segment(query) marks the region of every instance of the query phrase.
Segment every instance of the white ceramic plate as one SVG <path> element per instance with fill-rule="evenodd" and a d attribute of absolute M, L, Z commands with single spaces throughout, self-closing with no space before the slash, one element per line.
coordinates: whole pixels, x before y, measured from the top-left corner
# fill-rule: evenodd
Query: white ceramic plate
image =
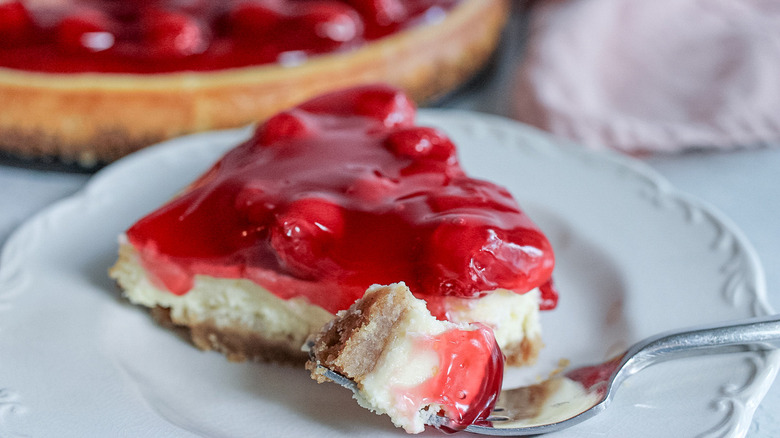
<path fill-rule="evenodd" d="M 197 350 L 175 334 L 155 325 L 147 313 L 124 302 L 105 273 L 115 258 L 117 235 L 141 216 L 159 205 L 210 165 L 226 149 L 248 135 L 247 129 L 190 136 L 142 151 L 101 171 L 80 194 L 53 205 L 20 228 L 9 240 L 0 258 L 0 437 L 137 436 L 185 437 L 309 436 L 326 437 L 402 435 L 388 420 L 357 407 L 348 391 L 335 385 L 317 385 L 303 369 L 248 363 L 229 363 L 219 354 Z M 563 358 L 579 364 L 602 360 L 613 351 L 661 330 L 768 313 L 763 275 L 754 253 L 735 228 L 717 213 L 677 191 L 639 163 L 611 155 L 597 154 L 557 142 L 531 129 L 503 119 L 462 112 L 425 111 L 420 121 L 444 128 L 459 144 L 462 163 L 471 173 L 506 185 L 552 240 L 557 252 L 556 280 L 562 295 L 559 308 L 542 316 L 547 346 L 535 369 L 509 372 L 507 383 L 513 385 L 545 375 Z M 747 353 L 728 356 L 695 358 L 655 365 L 627 381 L 606 413 L 554 437 L 744 436 L 755 408 L 774 378 L 780 359 L 776 354 Z"/>

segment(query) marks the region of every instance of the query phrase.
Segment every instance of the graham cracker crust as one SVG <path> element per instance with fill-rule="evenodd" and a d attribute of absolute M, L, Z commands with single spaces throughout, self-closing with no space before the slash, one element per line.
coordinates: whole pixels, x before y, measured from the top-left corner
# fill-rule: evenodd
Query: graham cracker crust
<path fill-rule="evenodd" d="M 218 327 L 212 320 L 198 323 L 190 323 L 182 321 L 176 322 L 172 320 L 170 310 L 159 306 L 151 309 L 151 313 L 154 319 L 165 328 L 176 330 L 191 341 L 198 348 L 205 351 L 215 351 L 225 355 L 229 361 L 236 362 L 250 361 L 267 362 L 298 366 L 304 363 L 308 357 L 307 353 L 300 350 L 294 342 L 284 342 L 268 340 L 258 333 L 238 327 Z"/>
<path fill-rule="evenodd" d="M 347 310 L 340 312 L 335 319 L 325 326 L 321 332 L 314 338 L 314 344 L 310 351 L 314 359 L 306 362 L 306 369 L 312 372 L 312 377 L 320 383 L 329 380 L 317 371 L 319 364 L 359 383 L 362 377 L 372 372 L 391 338 L 394 326 L 406 317 L 407 307 L 413 298 L 405 286 L 393 285 L 371 290 Z"/>

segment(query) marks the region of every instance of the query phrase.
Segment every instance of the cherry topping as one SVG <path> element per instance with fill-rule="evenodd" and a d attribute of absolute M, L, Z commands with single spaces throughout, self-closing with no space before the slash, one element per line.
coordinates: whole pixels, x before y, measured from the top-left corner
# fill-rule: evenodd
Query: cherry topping
<path fill-rule="evenodd" d="M 279 51 L 279 55 L 289 52 L 317 53 L 334 50 L 346 43 L 357 39 L 363 35 L 363 23 L 359 14 L 351 7 L 335 0 L 319 0 L 315 1 L 282 3 L 278 2 L 246 2 L 238 4 L 230 13 L 231 33 L 245 43 L 250 43 L 254 46 L 253 50 L 268 50 L 268 41 Z"/>
<path fill-rule="evenodd" d="M 483 272 L 485 267 L 481 261 L 477 264 L 473 257 L 481 251 L 490 237 L 490 231 L 474 221 L 470 221 L 462 217 L 455 216 L 446 218 L 437 226 L 428 241 L 424 254 L 424 272 L 420 273 L 427 279 L 423 281 L 424 289 L 417 292 L 423 294 L 469 297 L 478 297 L 480 292 L 495 289 L 495 283 L 488 281 Z"/>
<path fill-rule="evenodd" d="M 348 0 L 348 2 L 360 12 L 363 17 L 368 17 L 375 24 L 379 26 L 386 26 L 403 21 L 407 15 L 407 10 L 403 3 L 399 0 Z"/>
<path fill-rule="evenodd" d="M 88 9 L 64 17 L 57 26 L 57 36 L 59 44 L 66 50 L 78 53 L 100 52 L 111 48 L 115 42 L 115 24 L 111 18 L 101 11 L 93 9 Z"/>
<path fill-rule="evenodd" d="M 188 71 L 211 71 L 276 63 L 294 67 L 316 55 L 351 50 L 421 22 L 426 13 L 434 8 L 451 9 L 461 0 L 382 0 L 376 2 L 353 0 L 81 0 L 0 0 L 0 67 L 32 71 L 66 73 L 94 72 L 143 74 Z M 389 26 L 376 24 L 390 22 Z"/>
<path fill-rule="evenodd" d="M 393 132 L 388 137 L 386 141 L 386 146 L 392 151 L 400 157 L 417 158 L 428 158 L 444 161 L 455 157 L 455 148 L 453 144 L 445 134 L 438 129 L 427 127 L 412 127 Z"/>
<path fill-rule="evenodd" d="M 391 194 L 394 188 L 398 186 L 398 182 L 383 175 L 378 170 L 376 172 L 362 178 L 357 179 L 354 183 L 347 188 L 346 193 L 359 199 L 371 202 L 379 202 L 383 199 Z"/>
<path fill-rule="evenodd" d="M 429 198 L 428 204 L 433 212 L 466 212 L 470 209 L 474 210 L 519 213 L 519 209 L 511 194 L 503 188 L 485 181 L 474 180 L 463 182 L 456 188 L 451 187 L 443 189 L 435 196 Z"/>
<path fill-rule="evenodd" d="M 289 204 L 283 213 L 277 215 L 276 225 L 271 232 L 270 242 L 284 266 L 295 274 L 305 278 L 310 278 L 319 274 L 327 277 L 329 272 L 333 271 L 333 266 L 329 266 L 328 260 L 327 247 L 329 241 L 342 235 L 344 228 L 344 219 L 341 207 L 322 198 L 302 198 Z"/>
<path fill-rule="evenodd" d="M 340 100 L 335 100 L 329 95 L 318 97 L 298 106 L 302 109 L 315 114 L 358 115 L 372 118 L 382 123 L 384 128 L 400 127 L 413 125 L 416 112 L 416 106 L 406 94 L 395 88 L 381 84 L 373 84 L 340 91 Z"/>
<path fill-rule="evenodd" d="M 251 184 L 242 188 L 236 196 L 234 204 L 237 211 L 245 213 L 247 220 L 253 224 L 260 225 L 266 225 L 274 211 L 276 206 L 267 200 L 266 193 L 261 184 Z"/>
<path fill-rule="evenodd" d="M 454 211 L 439 218 L 440 222 L 432 234 L 425 251 L 424 275 L 433 280 L 424 282 L 424 289 L 419 291 L 420 294 L 428 294 L 467 297 L 476 297 L 500 287 L 510 289 L 526 284 L 539 284 L 551 275 L 552 265 L 545 262 L 551 248 L 545 238 L 523 230 L 503 230 L 499 228 L 494 219 L 481 213 L 479 208 L 471 211 Z M 520 245 L 513 243 L 521 241 L 526 244 Z"/>
<path fill-rule="evenodd" d="M 22 2 L 17 0 L 6 3 L 0 3 L 0 46 L 8 46 L 25 43 L 32 34 L 34 29 L 34 24 L 29 12 Z"/>
<path fill-rule="evenodd" d="M 406 94 L 399 91 L 390 92 L 389 90 L 375 89 L 366 89 L 361 94 L 355 109 L 357 114 L 370 116 L 382 121 L 385 126 L 389 128 L 393 127 L 410 126 L 413 124 L 416 111 L 416 107 Z"/>
<path fill-rule="evenodd" d="M 352 8 L 342 3 L 334 1 L 318 1 L 305 4 L 304 12 L 300 15 L 301 29 L 312 29 L 315 36 L 324 40 L 339 43 L 349 42 L 361 36 L 363 31 L 363 23 L 358 13 Z"/>
<path fill-rule="evenodd" d="M 161 10 L 153 10 L 146 15 L 145 20 L 144 38 L 151 54 L 161 58 L 170 57 L 184 57 L 201 53 L 208 47 L 207 33 L 199 22 L 194 18 L 184 13 Z"/>
<path fill-rule="evenodd" d="M 339 91 L 316 98 L 269 120 L 257 130 L 256 136 L 229 152 L 189 190 L 127 230 L 130 241 L 144 255 L 144 248 L 154 248 L 149 271 L 157 276 L 155 264 L 183 264 L 186 275 L 222 273 L 227 276 L 251 279 L 284 299 L 301 295 L 332 313 L 347 307 L 371 285 L 404 281 L 420 297 L 452 296 L 475 297 L 501 287 L 522 294 L 549 281 L 555 260 L 548 240 L 519 209 L 507 191 L 491 183 L 466 177 L 453 154 L 444 161 L 452 145 L 439 130 L 413 127 L 415 108 L 402 92 L 389 87 L 377 85 Z M 422 153 L 421 159 L 406 156 Z M 406 170 L 416 165 L 414 174 Z"/>
<path fill-rule="evenodd" d="M 303 111 L 296 109 L 292 109 L 273 116 L 257 128 L 255 135 L 261 145 L 269 145 L 284 139 L 302 138 L 310 134 L 311 130 L 305 116 Z"/>
<path fill-rule="evenodd" d="M 417 406 L 434 405 L 441 406 L 448 421 L 441 427 L 443 431 L 449 432 L 461 430 L 472 424 L 480 424 L 488 418 L 495 405 L 502 388 L 504 369 L 504 358 L 491 329 L 481 323 L 474 323 L 478 327 L 473 330 L 449 330 L 437 336 L 417 341 L 422 349 L 437 351 L 439 358 L 439 372 L 428 380 L 411 389 L 399 400 L 399 404 L 412 403 Z"/>
<path fill-rule="evenodd" d="M 245 37 L 249 36 L 253 37 L 265 35 L 272 31 L 286 18 L 282 12 L 278 7 L 272 7 L 268 2 L 264 3 L 256 2 L 243 2 L 234 7 L 229 13 L 231 29 L 233 34 L 240 37 Z"/>
<path fill-rule="evenodd" d="M 541 293 L 540 310 L 549 310 L 554 309 L 557 305 L 559 297 L 558 292 L 554 285 L 552 278 L 546 283 L 540 286 L 539 289 Z"/>

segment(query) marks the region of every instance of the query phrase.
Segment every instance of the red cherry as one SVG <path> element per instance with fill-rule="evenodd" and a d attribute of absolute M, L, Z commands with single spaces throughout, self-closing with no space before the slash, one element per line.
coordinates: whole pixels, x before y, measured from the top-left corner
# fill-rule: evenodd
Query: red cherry
<path fill-rule="evenodd" d="M 306 137 L 311 134 L 312 130 L 304 112 L 296 109 L 292 109 L 278 114 L 270 118 L 263 124 L 258 127 L 255 136 L 261 145 L 270 145 L 280 140 Z"/>
<path fill-rule="evenodd" d="M 251 2 L 244 2 L 235 6 L 229 14 L 229 21 L 233 35 L 240 37 L 253 37 L 267 34 L 286 19 L 285 15 L 279 7 L 267 3 Z"/>
<path fill-rule="evenodd" d="M 334 236 L 340 236 L 344 230 L 344 220 L 342 208 L 335 203 L 322 198 L 303 198 L 292 202 L 288 205 L 284 216 L 285 220 L 304 221 L 317 228 L 312 234 L 320 233 L 320 231 L 328 233 Z"/>
<path fill-rule="evenodd" d="M 235 199 L 234 204 L 237 211 L 244 212 L 245 216 L 251 223 L 259 225 L 265 225 L 268 221 L 275 208 L 273 201 L 268 198 L 268 195 L 262 187 L 260 182 L 252 182 L 252 183 L 240 189 Z"/>
<path fill-rule="evenodd" d="M 499 231 L 484 224 L 484 219 L 476 215 L 461 214 L 445 217 L 431 235 L 425 254 L 427 276 L 429 281 L 422 282 L 439 290 L 428 290 L 423 294 L 437 294 L 466 297 L 477 297 L 483 292 L 491 291 L 499 287 L 510 289 L 528 284 L 539 285 L 540 279 L 549 277 L 552 265 L 547 266 L 546 260 L 549 244 L 540 233 L 538 241 L 534 242 L 534 235 L 527 233 L 519 240 L 517 235 L 511 236 L 512 231 Z M 522 246 L 511 243 L 520 240 L 527 242 Z"/>
<path fill-rule="evenodd" d="M 395 127 L 410 126 L 413 124 L 416 113 L 416 106 L 403 91 L 386 88 L 366 88 L 359 89 L 355 109 L 356 114 L 363 115 L 375 118 L 381 121 L 387 127 Z"/>
<path fill-rule="evenodd" d="M 426 158 L 444 161 L 455 158 L 455 146 L 451 141 L 444 133 L 437 129 L 428 127 L 413 127 L 402 129 L 394 132 L 389 135 L 385 143 L 388 148 L 398 156 L 418 159 L 421 158 Z"/>
<path fill-rule="evenodd" d="M 144 20 L 144 39 L 151 53 L 160 57 L 183 57 L 201 53 L 206 50 L 208 43 L 207 32 L 199 22 L 193 17 L 183 13 L 160 10 L 155 10 L 148 13 Z"/>
<path fill-rule="evenodd" d="M 64 17 L 58 24 L 56 28 L 56 37 L 60 46 L 66 50 L 78 53 L 82 52 L 99 52 L 110 49 L 115 44 L 115 24 L 111 18 L 102 12 L 94 9 L 87 9 Z"/>
<path fill-rule="evenodd" d="M 453 329 L 421 341 L 426 343 L 425 346 L 438 353 L 440 364 L 438 373 L 431 378 L 430 387 L 437 388 L 437 393 L 428 395 L 426 402 L 440 406 L 448 420 L 442 430 L 457 431 L 488 417 L 495 406 L 498 397 L 501 391 L 504 373 L 504 357 L 495 339 L 492 329 L 480 323 L 473 323 L 476 327 L 472 330 Z"/>
<path fill-rule="evenodd" d="M 353 196 L 363 201 L 376 202 L 380 201 L 390 195 L 397 186 L 398 188 L 398 182 L 391 179 L 376 172 L 376 173 L 364 178 L 357 179 L 346 191 L 350 196 Z"/>
<path fill-rule="evenodd" d="M 519 213 L 520 209 L 510 193 L 504 188 L 488 182 L 479 180 L 462 181 L 458 186 L 445 187 L 434 196 L 428 197 L 428 204 L 432 211 L 439 213 L 444 212 L 452 212 L 456 210 L 463 212 L 476 211 L 486 215 L 490 214 L 495 220 L 499 220 L 499 215 L 505 213 Z"/>
<path fill-rule="evenodd" d="M 421 273 L 424 278 L 421 282 L 426 289 L 420 292 L 422 294 L 469 297 L 476 297 L 480 291 L 487 291 L 496 288 L 488 286 L 483 288 L 485 280 L 480 271 L 483 267 L 475 267 L 472 263 L 472 255 L 482 246 L 486 237 L 484 231 L 477 222 L 463 217 L 450 217 L 438 225 L 430 236 L 425 250 Z"/>
<path fill-rule="evenodd" d="M 27 9 L 21 1 L 12 1 L 12 2 L 0 4 L 0 46 L 8 46 L 26 43 L 34 32 L 35 25 Z"/>
<path fill-rule="evenodd" d="M 416 112 L 416 105 L 402 91 L 391 86 L 380 84 L 375 84 L 355 87 L 337 91 L 315 98 L 300 105 L 299 108 L 314 114 L 331 114 L 340 116 L 355 115 L 369 117 L 377 120 L 387 127 L 403 127 L 413 125 Z"/>
<path fill-rule="evenodd" d="M 371 22 L 380 26 L 386 26 L 403 21 L 407 15 L 407 10 L 403 3 L 399 0 L 347 0 L 353 7 L 358 10 L 363 17 Z"/>
<path fill-rule="evenodd" d="M 416 111 L 416 107 L 408 97 L 402 91 L 396 91 L 390 92 L 386 90 L 376 89 L 366 90 L 359 96 L 356 107 L 356 113 L 364 115 L 371 116 L 383 121 L 384 125 L 388 127 L 392 127 L 412 125 Z"/>
<path fill-rule="evenodd" d="M 301 5 L 303 9 L 299 16 L 300 26 L 304 29 L 311 29 L 316 37 L 323 40 L 341 43 L 352 41 L 362 35 L 363 31 L 363 23 L 357 11 L 345 4 L 333 1 L 316 1 L 318 2 L 305 3 Z"/>
<path fill-rule="evenodd" d="M 336 265 L 330 266 L 328 255 L 328 244 L 343 234 L 344 230 L 344 214 L 340 206 L 321 198 L 304 198 L 291 202 L 283 212 L 277 215 L 275 226 L 271 230 L 270 242 L 284 266 L 294 274 L 304 278 L 319 276 L 328 276 L 328 272 L 336 272 Z"/>

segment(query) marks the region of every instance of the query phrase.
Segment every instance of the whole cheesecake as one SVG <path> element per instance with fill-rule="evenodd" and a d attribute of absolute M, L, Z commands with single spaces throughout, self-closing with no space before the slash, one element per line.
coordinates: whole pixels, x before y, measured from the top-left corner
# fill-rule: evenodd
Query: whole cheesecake
<path fill-rule="evenodd" d="M 551 280 L 554 263 L 553 248 L 541 230 L 525 215 L 507 190 L 488 181 L 471 178 L 460 167 L 455 146 L 442 130 L 415 124 L 416 107 L 407 95 L 387 85 L 368 85 L 329 93 L 277 114 L 258 126 L 253 136 L 224 155 L 213 166 L 169 202 L 135 222 L 120 238 L 119 259 L 110 272 L 131 302 L 154 309 L 157 318 L 187 328 L 198 347 L 220 351 L 235 360 L 303 361 L 306 357 L 301 349 L 308 337 L 364 295 L 372 285 L 404 283 L 437 319 L 459 323 L 481 322 L 491 329 L 510 366 L 533 362 L 542 343 L 538 311 L 556 307 L 557 296 Z"/>
<path fill-rule="evenodd" d="M 0 150 L 19 156 L 54 157 L 88 166 L 108 162 L 153 143 L 187 133 L 238 126 L 265 119 L 279 111 L 323 92 L 364 83 L 385 82 L 406 90 L 416 102 L 427 102 L 457 87 L 484 66 L 496 46 L 510 9 L 508 0 L 230 0 L 218 2 L 169 0 L 120 2 L 107 0 L 17 0 L 0 4 Z"/>

